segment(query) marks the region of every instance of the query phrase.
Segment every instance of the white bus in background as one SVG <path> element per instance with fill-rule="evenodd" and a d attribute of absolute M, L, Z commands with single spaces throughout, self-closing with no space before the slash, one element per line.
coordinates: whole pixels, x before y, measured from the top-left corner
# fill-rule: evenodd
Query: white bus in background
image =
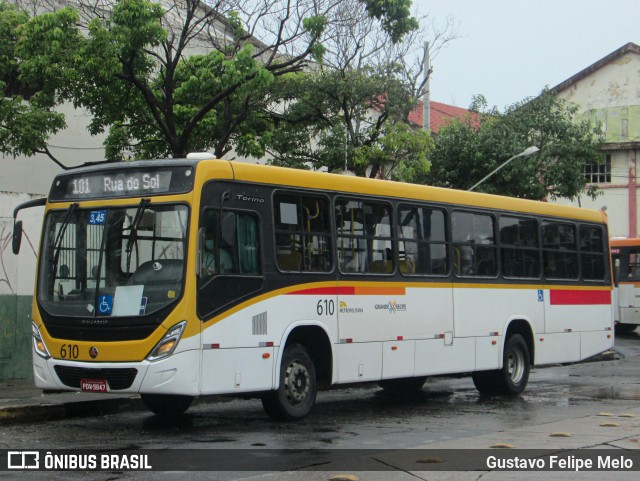
<path fill-rule="evenodd" d="M 614 316 L 616 331 L 620 333 L 627 333 L 633 331 L 640 323 L 640 238 L 612 238 L 610 242 L 615 284 L 613 301 L 614 307 Z"/>

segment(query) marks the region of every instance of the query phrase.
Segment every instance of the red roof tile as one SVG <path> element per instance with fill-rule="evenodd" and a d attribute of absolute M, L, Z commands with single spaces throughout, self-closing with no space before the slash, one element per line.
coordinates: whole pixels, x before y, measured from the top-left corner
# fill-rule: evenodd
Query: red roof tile
<path fill-rule="evenodd" d="M 457 119 L 462 122 L 470 121 L 472 126 L 476 128 L 479 126 L 481 115 L 466 109 L 437 102 L 430 101 L 431 132 L 436 133 L 443 127 L 447 125 L 455 119 Z M 422 126 L 423 114 L 423 102 L 419 102 L 415 108 L 409 115 L 409 121 L 419 126 Z"/>

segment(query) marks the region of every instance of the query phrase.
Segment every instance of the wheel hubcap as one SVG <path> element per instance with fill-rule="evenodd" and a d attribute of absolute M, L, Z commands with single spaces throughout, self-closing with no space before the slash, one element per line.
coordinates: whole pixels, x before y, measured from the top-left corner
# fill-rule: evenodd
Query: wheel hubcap
<path fill-rule="evenodd" d="M 511 349 L 508 355 L 507 362 L 507 371 L 512 382 L 517 385 L 521 382 L 524 374 L 524 357 L 523 352 L 519 349 Z"/>
<path fill-rule="evenodd" d="M 310 376 L 306 367 L 298 362 L 294 361 L 287 368 L 284 381 L 287 397 L 292 404 L 299 404 L 305 400 L 310 390 Z"/>

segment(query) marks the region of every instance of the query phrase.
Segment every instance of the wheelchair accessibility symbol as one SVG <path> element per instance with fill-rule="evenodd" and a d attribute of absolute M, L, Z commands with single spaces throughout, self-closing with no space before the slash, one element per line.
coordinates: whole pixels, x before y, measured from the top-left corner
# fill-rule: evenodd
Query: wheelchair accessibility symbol
<path fill-rule="evenodd" d="M 109 295 L 105 295 L 103 296 L 99 296 L 98 301 L 98 315 L 110 315 L 112 311 L 113 305 L 113 297 Z"/>

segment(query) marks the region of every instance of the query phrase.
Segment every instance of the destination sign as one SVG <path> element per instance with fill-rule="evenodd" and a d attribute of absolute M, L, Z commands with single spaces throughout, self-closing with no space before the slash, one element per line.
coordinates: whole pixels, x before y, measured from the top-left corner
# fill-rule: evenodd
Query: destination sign
<path fill-rule="evenodd" d="M 117 173 L 80 177 L 70 179 L 67 186 L 67 197 L 92 196 L 111 196 L 130 195 L 154 193 L 164 193 L 170 191 L 171 172 L 162 171 L 162 172 Z"/>
<path fill-rule="evenodd" d="M 193 183 L 193 167 L 180 168 L 137 170 L 116 171 L 112 170 L 61 176 L 55 180 L 50 195 L 50 200 L 72 200 L 98 198 L 129 197 L 135 197 L 173 193 L 181 193 L 191 190 Z"/>

